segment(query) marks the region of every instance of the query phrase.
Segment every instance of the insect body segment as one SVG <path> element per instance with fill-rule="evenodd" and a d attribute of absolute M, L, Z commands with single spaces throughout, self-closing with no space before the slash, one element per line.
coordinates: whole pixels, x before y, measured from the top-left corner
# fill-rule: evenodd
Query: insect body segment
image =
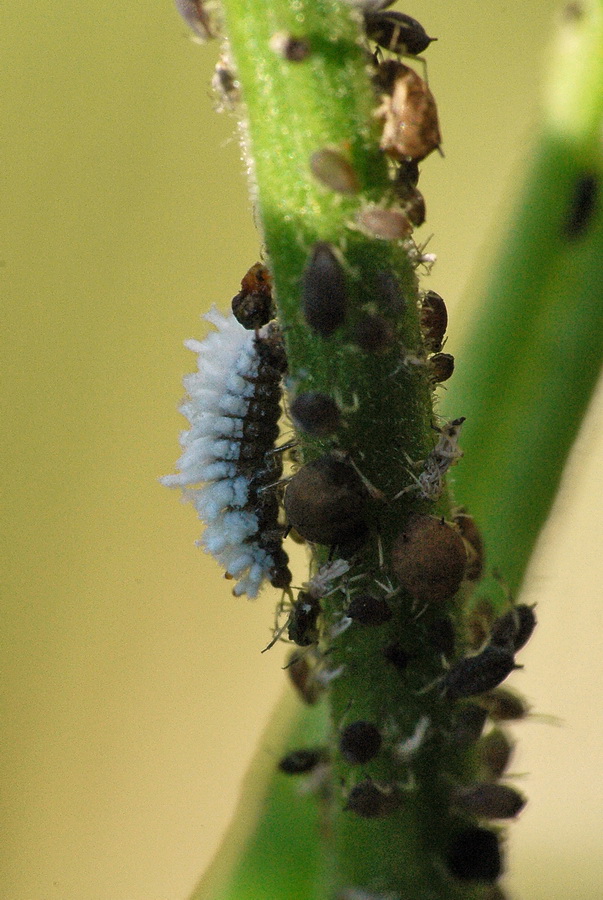
<path fill-rule="evenodd" d="M 181 487 L 207 526 L 200 543 L 237 581 L 233 594 L 255 597 L 266 578 L 277 587 L 287 587 L 292 577 L 287 566 L 288 558 L 282 547 L 282 529 L 278 524 L 278 503 L 273 486 L 282 473 L 282 463 L 272 448 L 278 433 L 283 357 L 275 325 L 268 325 L 256 332 L 243 328 L 232 315 L 226 318 L 213 306 L 205 318 L 217 328 L 203 342 L 189 341 L 185 345 L 198 355 L 198 371 L 184 379 L 187 396 L 180 409 L 192 426 L 180 436 L 184 451 L 178 463 L 179 473 L 161 479 L 166 486 Z"/>

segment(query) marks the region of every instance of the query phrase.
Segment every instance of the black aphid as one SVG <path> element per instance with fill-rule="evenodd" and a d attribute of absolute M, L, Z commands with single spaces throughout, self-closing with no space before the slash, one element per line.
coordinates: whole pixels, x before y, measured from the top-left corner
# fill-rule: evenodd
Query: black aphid
<path fill-rule="evenodd" d="M 450 848 L 447 857 L 448 868 L 452 875 L 463 881 L 479 881 L 491 883 L 497 880 L 502 872 L 502 861 L 498 838 L 494 832 L 484 828 L 476 827 L 469 827 L 457 835 Z"/>
<path fill-rule="evenodd" d="M 366 593 L 362 593 L 354 596 L 351 600 L 346 611 L 346 615 L 354 621 L 362 625 L 369 626 L 378 626 L 383 624 L 392 618 L 392 611 L 385 599 Z"/>
<path fill-rule="evenodd" d="M 330 244 L 318 241 L 313 247 L 310 257 L 303 274 L 302 285 L 304 315 L 310 328 L 324 338 L 330 337 L 345 321 L 348 304 L 345 273 Z"/>
<path fill-rule="evenodd" d="M 592 173 L 582 173 L 575 182 L 563 226 L 563 234 L 568 240 L 573 240 L 582 236 L 588 228 L 593 218 L 597 206 L 600 187 L 598 175 Z"/>
<path fill-rule="evenodd" d="M 400 806 L 401 798 L 399 789 L 394 785 L 380 785 L 370 779 L 365 779 L 354 786 L 350 791 L 344 808 L 364 818 L 376 818 L 383 817 L 391 813 Z"/>
<path fill-rule="evenodd" d="M 289 753 L 282 758 L 278 764 L 278 769 L 283 773 L 292 775 L 301 774 L 305 774 L 313 770 L 319 763 L 325 759 L 325 754 L 323 749 L 319 748 L 313 748 L 309 749 L 300 749 Z"/>
<path fill-rule="evenodd" d="M 375 757 L 381 748 L 382 738 L 379 729 L 373 724 L 363 720 L 359 720 L 345 727 L 341 732 L 339 740 L 339 748 L 342 756 L 349 763 L 355 765 L 363 764 Z"/>
<path fill-rule="evenodd" d="M 526 798 L 511 786 L 496 783 L 484 782 L 458 788 L 453 795 L 453 804 L 457 809 L 479 818 L 496 819 L 504 819 L 515 818 L 524 807 L 526 803 Z"/>
<path fill-rule="evenodd" d="M 318 600 L 305 592 L 300 592 L 290 615 L 288 625 L 288 638 L 299 646 L 308 646 L 317 642 L 319 635 L 317 621 L 320 614 L 320 604 Z"/>
<path fill-rule="evenodd" d="M 498 686 L 511 672 L 516 667 L 513 655 L 508 649 L 489 644 L 482 652 L 474 656 L 466 657 L 460 660 L 447 672 L 442 681 L 443 689 L 446 696 L 452 700 L 481 694 Z"/>
<path fill-rule="evenodd" d="M 424 28 L 417 20 L 406 14 L 387 10 L 389 11 L 366 12 L 364 16 L 365 28 L 368 37 L 380 46 L 395 54 L 402 55 L 415 56 L 423 52 L 436 38 L 429 37 Z"/>

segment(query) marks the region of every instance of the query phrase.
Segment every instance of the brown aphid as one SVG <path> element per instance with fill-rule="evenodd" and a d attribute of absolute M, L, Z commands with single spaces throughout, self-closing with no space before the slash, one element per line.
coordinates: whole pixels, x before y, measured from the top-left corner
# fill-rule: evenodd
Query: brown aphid
<path fill-rule="evenodd" d="M 506 819 L 515 818 L 524 807 L 526 803 L 526 798 L 512 787 L 496 783 L 484 782 L 458 788 L 453 795 L 452 802 L 456 809 L 480 818 L 495 819 Z"/>
<path fill-rule="evenodd" d="M 351 195 L 358 193 L 360 189 L 360 185 L 357 174 L 349 160 L 340 152 L 334 149 L 324 148 L 313 153 L 310 158 L 310 168 L 313 175 L 326 187 L 340 194 Z"/>
<path fill-rule="evenodd" d="M 305 38 L 301 37 L 297 37 L 285 31 L 274 33 L 270 40 L 269 45 L 272 50 L 287 61 L 294 62 L 302 62 L 311 54 L 311 47 L 309 41 Z"/>
<path fill-rule="evenodd" d="M 480 705 L 484 706 L 490 718 L 496 721 L 516 721 L 521 720 L 527 717 L 530 711 L 530 706 L 518 693 L 508 688 L 502 687 L 497 687 L 479 696 L 479 701 Z"/>
<path fill-rule="evenodd" d="M 457 591 L 463 579 L 466 562 L 466 553 L 463 541 L 458 531 L 443 519 L 427 515 L 415 515 L 409 519 L 403 532 L 395 539 L 392 549 L 392 568 L 402 588 L 414 598 L 422 602 L 442 602 L 451 598 Z"/>
<path fill-rule="evenodd" d="M 360 765 L 366 763 L 375 757 L 381 748 L 382 738 L 379 729 L 372 723 L 363 720 L 359 720 L 348 725 L 340 732 L 339 745 L 340 752 L 345 761 L 353 765 Z"/>
<path fill-rule="evenodd" d="M 287 520 L 299 533 L 309 541 L 329 546 L 345 544 L 365 538 L 367 530 L 365 514 L 367 494 L 359 476 L 351 464 L 326 454 L 303 466 L 290 480 L 285 491 L 284 504 Z"/>
<path fill-rule="evenodd" d="M 326 242 L 316 242 L 313 247 L 302 277 L 302 295 L 304 316 L 311 330 L 324 338 L 330 337 L 345 321 L 348 304 L 345 273 L 330 244 Z"/>
<path fill-rule="evenodd" d="M 335 400 L 326 394 L 316 391 L 310 391 L 299 394 L 291 404 L 289 412 L 296 428 L 314 437 L 325 437 L 336 432 L 341 425 L 341 412 Z"/>
<path fill-rule="evenodd" d="M 491 626 L 494 619 L 494 611 L 491 601 L 486 597 L 480 597 L 475 603 L 468 615 L 465 622 L 466 639 L 469 646 L 473 649 L 479 649 L 489 638 Z"/>
<path fill-rule="evenodd" d="M 251 267 L 241 281 L 241 291 L 232 299 L 231 306 L 234 316 L 243 327 L 249 330 L 261 328 L 274 318 L 274 311 L 272 295 L 272 281 L 270 273 L 266 266 L 259 262 Z"/>
<path fill-rule="evenodd" d="M 414 227 L 418 228 L 425 223 L 426 217 L 426 207 L 423 195 L 419 190 L 414 188 L 412 194 L 403 205 L 403 209 L 405 214 Z"/>
<path fill-rule="evenodd" d="M 504 648 L 488 645 L 481 653 L 459 660 L 446 674 L 442 680 L 443 692 L 451 700 L 482 694 L 496 687 L 516 668 L 513 655 L 510 651 Z"/>
<path fill-rule="evenodd" d="M 378 784 L 370 779 L 365 779 L 354 786 L 349 792 L 344 809 L 351 811 L 364 818 L 378 818 L 387 816 L 396 810 L 401 805 L 401 794 L 396 785 L 386 785 Z"/>
<path fill-rule="evenodd" d="M 430 43 L 438 39 L 429 37 L 421 24 L 415 19 L 404 13 L 389 11 L 365 12 L 364 21 L 367 37 L 385 49 L 398 55 L 416 56 L 426 50 Z"/>
<path fill-rule="evenodd" d="M 381 106 L 375 111 L 375 116 L 384 123 L 380 146 L 385 153 L 395 160 L 402 161 L 409 159 L 420 161 L 441 145 L 441 137 L 435 100 L 426 82 L 411 69 L 396 60 L 386 60 L 379 65 L 375 79 L 377 87 L 383 92 Z"/>
<path fill-rule="evenodd" d="M 354 338 L 356 343 L 363 351 L 371 353 L 382 353 L 388 350 L 393 344 L 395 340 L 395 332 L 393 327 L 389 321 L 381 315 L 375 314 L 362 314 L 358 320 L 354 328 Z"/>
<path fill-rule="evenodd" d="M 316 664 L 310 660 L 307 654 L 301 656 L 295 651 L 291 656 L 286 669 L 289 678 L 293 686 L 302 700 L 308 705 L 313 705 L 317 702 L 324 690 L 324 688 L 316 677 Z"/>
<path fill-rule="evenodd" d="M 451 354 L 445 353 L 438 353 L 429 358 L 427 365 L 428 374 L 430 381 L 434 384 L 441 383 L 449 379 L 452 375 L 454 371 L 454 358 Z"/>
<path fill-rule="evenodd" d="M 409 220 L 415 227 L 419 227 L 424 223 L 426 214 L 424 197 L 417 187 L 419 175 L 418 164 L 415 160 L 400 163 L 393 184 L 393 189 L 401 203 L 402 209 Z"/>
<path fill-rule="evenodd" d="M 412 232 L 413 228 L 411 223 L 407 217 L 401 210 L 387 209 L 377 206 L 367 206 L 357 214 L 357 221 L 361 228 L 371 236 L 378 239 L 391 241 L 406 239 Z"/>
<path fill-rule="evenodd" d="M 216 36 L 208 14 L 205 8 L 204 0 L 175 0 L 175 4 L 178 11 L 182 17 L 187 23 L 198 39 L 198 42 L 204 42 Z"/>
<path fill-rule="evenodd" d="M 482 574 L 484 562 L 484 548 L 482 536 L 473 518 L 462 511 L 454 515 L 453 519 L 466 543 L 467 554 L 468 558 L 465 574 L 465 578 L 472 581 L 479 580 Z"/>
<path fill-rule="evenodd" d="M 352 621 L 364 626 L 378 626 L 383 624 L 391 619 L 393 614 L 390 607 L 384 598 L 365 593 L 361 593 L 354 596 L 351 600 L 346 610 L 346 616 L 352 619 Z"/>
<path fill-rule="evenodd" d="M 496 781 L 500 779 L 508 767 L 513 751 L 514 745 L 507 733 L 500 728 L 493 728 L 490 732 L 482 737 L 477 746 L 477 759 L 482 781 Z"/>
<path fill-rule="evenodd" d="M 447 328 L 448 320 L 447 308 L 443 299 L 434 291 L 428 290 L 421 301 L 421 307 L 419 315 L 420 325 L 426 350 L 431 353 L 438 353 L 442 348 L 444 336 Z"/>

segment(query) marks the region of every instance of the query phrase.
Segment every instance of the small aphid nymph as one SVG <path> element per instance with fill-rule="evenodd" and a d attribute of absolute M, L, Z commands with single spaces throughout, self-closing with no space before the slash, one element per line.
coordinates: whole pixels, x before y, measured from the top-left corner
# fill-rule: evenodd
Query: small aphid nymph
<path fill-rule="evenodd" d="M 357 214 L 357 221 L 362 230 L 372 237 L 387 241 L 403 240 L 411 235 L 413 228 L 411 222 L 401 210 L 387 209 L 377 206 L 367 206 Z"/>
<path fill-rule="evenodd" d="M 304 315 L 307 323 L 312 331 L 324 338 L 330 337 L 345 321 L 348 305 L 346 282 L 344 270 L 330 244 L 318 241 L 313 247 L 303 274 L 302 294 Z"/>
<path fill-rule="evenodd" d="M 295 36 L 285 31 L 281 31 L 274 34 L 271 38 L 269 43 L 271 50 L 287 61 L 296 63 L 304 61 L 311 54 L 311 47 L 309 42 L 306 38 Z"/>
<path fill-rule="evenodd" d="M 345 155 L 336 149 L 324 148 L 313 153 L 310 158 L 310 170 L 317 180 L 334 192 L 346 195 L 353 195 L 359 192 L 360 186 L 357 174 L 352 165 Z"/>
<path fill-rule="evenodd" d="M 310 391 L 299 394 L 290 405 L 290 415 L 296 428 L 314 437 L 325 437 L 337 431 L 341 425 L 341 412 L 335 400 L 326 394 L 315 391 Z"/>
<path fill-rule="evenodd" d="M 460 532 L 465 542 L 467 551 L 468 559 L 465 575 L 466 579 L 472 581 L 479 580 L 483 571 L 485 552 L 483 541 L 481 534 L 474 519 L 464 511 L 460 510 L 454 515 L 453 520 Z"/>
<path fill-rule="evenodd" d="M 377 354 L 386 352 L 395 343 L 395 331 L 390 322 L 384 317 L 378 314 L 370 314 L 366 313 L 361 315 L 354 327 L 354 336 L 355 342 L 364 352 Z"/>

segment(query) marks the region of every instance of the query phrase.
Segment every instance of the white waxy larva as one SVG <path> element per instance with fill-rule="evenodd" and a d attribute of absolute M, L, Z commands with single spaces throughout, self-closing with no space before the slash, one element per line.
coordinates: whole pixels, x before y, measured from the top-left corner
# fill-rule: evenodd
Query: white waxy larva
<path fill-rule="evenodd" d="M 246 424 L 252 417 L 250 409 L 259 381 L 280 381 L 280 370 L 271 364 L 270 355 L 265 360 L 259 350 L 264 331 L 246 330 L 232 315 L 225 317 L 214 307 L 204 316 L 217 330 L 209 334 L 204 341 L 188 340 L 184 345 L 198 355 L 198 370 L 183 379 L 187 395 L 180 408 L 192 426 L 179 437 L 183 452 L 177 464 L 179 472 L 160 479 L 165 486 L 182 488 L 185 499 L 191 502 L 207 527 L 199 544 L 221 564 L 229 575 L 238 580 L 233 590 L 234 595 L 246 594 L 251 598 L 255 597 L 266 578 L 281 587 L 290 580 L 286 556 L 280 546 L 277 523 L 270 518 L 275 516 L 267 505 L 271 495 L 262 478 L 277 468 L 272 451 L 272 437 L 252 438 L 245 434 Z M 277 399 L 265 414 L 268 426 L 276 424 L 279 412 Z"/>

